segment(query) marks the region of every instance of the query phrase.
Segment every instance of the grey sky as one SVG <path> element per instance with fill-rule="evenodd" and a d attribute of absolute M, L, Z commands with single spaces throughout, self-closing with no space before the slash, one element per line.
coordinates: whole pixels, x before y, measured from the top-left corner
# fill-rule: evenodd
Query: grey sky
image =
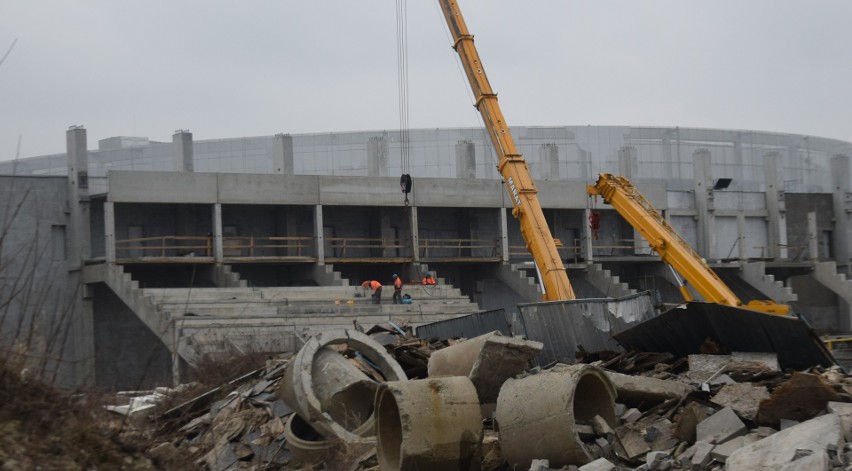
<path fill-rule="evenodd" d="M 16 47 L 0 67 L 0 160 L 13 159 L 19 134 L 22 138 L 21 157 L 65 152 L 64 132 L 69 125 L 85 124 L 92 149 L 100 138 L 132 134 L 168 142 L 174 129 L 191 129 L 196 139 L 398 128 L 395 2 L 389 0 L 231 1 L 0 0 L 0 55 L 18 38 Z M 845 0 L 702 0 L 698 1 L 572 0 L 465 0 L 461 6 L 509 125 L 646 125 L 726 128 L 798 133 L 852 141 L 852 27 L 852 2 Z M 413 129 L 480 125 L 435 0 L 408 1 L 410 125 Z"/>

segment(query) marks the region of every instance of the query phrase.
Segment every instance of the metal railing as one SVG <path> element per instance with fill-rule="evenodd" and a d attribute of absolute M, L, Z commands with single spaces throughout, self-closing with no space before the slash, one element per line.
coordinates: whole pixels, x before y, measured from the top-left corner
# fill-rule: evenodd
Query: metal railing
<path fill-rule="evenodd" d="M 468 257 L 475 258 L 474 252 L 487 253 L 490 255 L 478 255 L 481 257 L 500 257 L 500 239 L 445 239 L 437 238 L 427 239 L 421 238 L 419 242 L 419 249 L 423 258 L 443 256 L 461 258 Z"/>
<path fill-rule="evenodd" d="M 116 258 L 146 258 L 157 257 L 161 258 L 174 257 L 212 257 L 213 251 L 212 237 L 206 236 L 161 236 L 153 237 L 115 240 L 115 248 Z"/>
<path fill-rule="evenodd" d="M 223 238 L 223 256 L 228 258 L 286 256 L 309 256 L 314 246 L 314 237 L 288 236 L 230 236 Z"/>
<path fill-rule="evenodd" d="M 385 257 L 389 251 L 410 251 L 411 246 L 409 242 L 396 239 L 376 238 L 346 237 L 325 237 L 326 251 L 326 257 L 335 258 Z M 376 251 L 380 251 L 380 255 L 375 255 Z"/>

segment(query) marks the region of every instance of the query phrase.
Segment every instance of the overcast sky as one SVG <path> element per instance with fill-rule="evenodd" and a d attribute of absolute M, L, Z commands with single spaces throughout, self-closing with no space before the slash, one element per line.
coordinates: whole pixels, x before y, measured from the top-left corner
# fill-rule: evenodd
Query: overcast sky
<path fill-rule="evenodd" d="M 399 128 L 395 4 L 391 0 L 231 1 L 0 0 L 0 58 L 17 37 L 17 44 L 0 67 L 0 161 L 13 158 L 21 135 L 21 157 L 65 152 L 65 130 L 71 125 L 85 125 L 92 150 L 100 139 L 122 134 L 169 142 L 174 129 L 191 129 L 196 140 L 276 134 L 391 129 Z M 852 141 L 852 2 L 845 0 L 657 0 L 460 0 L 461 6 L 509 125 L 639 125 L 725 128 L 797 133 Z M 442 17 L 434 0 L 408 1 L 410 128 L 467 127 L 480 125 Z"/>

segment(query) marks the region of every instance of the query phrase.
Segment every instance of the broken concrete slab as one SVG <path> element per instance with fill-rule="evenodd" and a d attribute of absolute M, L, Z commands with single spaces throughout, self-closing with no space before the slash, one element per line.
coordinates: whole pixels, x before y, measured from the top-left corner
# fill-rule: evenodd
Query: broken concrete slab
<path fill-rule="evenodd" d="M 635 408 L 631 408 L 626 411 L 620 418 L 624 423 L 631 423 L 635 422 L 641 418 L 642 414 L 639 410 Z"/>
<path fill-rule="evenodd" d="M 781 467 L 779 471 L 827 471 L 832 469 L 831 461 L 828 455 L 825 451 L 821 451 L 806 455 L 787 463 Z"/>
<path fill-rule="evenodd" d="M 840 417 L 836 414 L 828 414 L 804 422 L 734 451 L 728 458 L 727 463 L 728 469 L 748 471 L 779 469 L 784 465 L 792 461 L 798 449 L 807 449 L 816 453 L 824 451 L 828 446 L 832 445 L 839 448 L 843 442 L 843 432 Z"/>
<path fill-rule="evenodd" d="M 741 448 L 747 444 L 746 440 L 746 436 L 740 436 L 727 441 L 714 447 L 713 451 L 710 453 L 713 459 L 719 462 L 724 463 L 730 455 L 732 453 L 738 449 Z"/>
<path fill-rule="evenodd" d="M 716 445 L 698 440 L 695 445 L 695 450 L 691 459 L 691 462 L 693 469 L 703 469 L 712 459 L 711 453 L 715 446 Z"/>
<path fill-rule="evenodd" d="M 774 426 L 778 426 L 781 419 L 804 421 L 808 420 L 825 410 L 828 401 L 841 402 L 841 398 L 826 379 L 819 375 L 806 373 L 794 372 L 791 378 L 773 391 L 769 399 L 761 402 L 756 419 L 759 424 Z"/>
<path fill-rule="evenodd" d="M 549 471 L 550 467 L 549 466 L 549 460 L 534 459 L 531 463 L 529 471 Z"/>
<path fill-rule="evenodd" d="M 722 443 L 738 436 L 746 434 L 748 431 L 747 427 L 730 407 L 726 407 L 699 423 L 696 429 L 696 436 L 697 440 L 709 443 Z"/>
<path fill-rule="evenodd" d="M 516 376 L 529 368 L 531 360 L 539 354 L 543 347 L 543 343 L 519 338 L 503 336 L 498 330 L 457 344 L 431 353 L 428 363 L 428 377 L 453 376 L 466 376 L 471 379 L 477 389 L 482 405 L 496 402 L 500 388 L 506 379 Z"/>
<path fill-rule="evenodd" d="M 641 427 L 635 424 L 628 424 L 617 428 L 616 433 L 628 459 L 633 460 L 648 453 L 651 449 L 642 433 Z"/>
<path fill-rule="evenodd" d="M 773 353 L 749 352 L 734 352 L 729 355 L 716 355 L 698 354 L 688 355 L 689 368 L 688 377 L 693 381 L 700 383 L 708 382 L 715 385 L 719 382 L 717 378 L 723 375 L 727 371 L 737 371 L 746 370 L 754 373 L 779 371 L 777 354 Z"/>
<path fill-rule="evenodd" d="M 708 407 L 692 402 L 688 403 L 675 418 L 675 424 L 673 432 L 674 436 L 683 441 L 692 444 L 696 441 L 696 428 L 699 423 L 704 420 L 710 415 L 710 411 Z"/>
<path fill-rule="evenodd" d="M 826 408 L 829 413 L 837 414 L 840 418 L 844 433 L 844 437 L 847 442 L 852 442 L 852 403 L 828 402 Z"/>
<path fill-rule="evenodd" d="M 757 415 L 760 402 L 771 397 L 765 386 L 758 386 L 747 383 L 737 383 L 735 384 L 727 384 L 710 400 L 719 406 L 732 408 L 740 417 L 753 421 Z"/>
<path fill-rule="evenodd" d="M 674 426 L 672 422 L 663 418 L 646 425 L 645 432 L 645 439 L 652 451 L 669 451 L 676 447 L 680 440 L 674 436 Z"/>
<path fill-rule="evenodd" d="M 579 467 L 577 471 L 615 471 L 618 467 L 603 457 L 596 460 Z"/>
<path fill-rule="evenodd" d="M 606 373 L 616 389 L 619 401 L 631 405 L 646 404 L 650 402 L 661 402 L 667 399 L 678 399 L 695 390 L 693 386 L 675 381 L 658 379 L 649 377 L 629 375 L 608 371 Z"/>

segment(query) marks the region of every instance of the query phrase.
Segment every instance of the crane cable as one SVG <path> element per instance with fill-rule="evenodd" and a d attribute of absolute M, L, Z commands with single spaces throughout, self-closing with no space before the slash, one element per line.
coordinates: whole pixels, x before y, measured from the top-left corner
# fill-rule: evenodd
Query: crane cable
<path fill-rule="evenodd" d="M 410 204 L 408 196 L 411 191 L 412 183 L 410 173 L 410 145 L 408 79 L 408 39 L 407 16 L 407 0 L 396 0 L 396 25 L 397 55 L 399 106 L 401 160 L 400 164 L 401 168 L 400 188 L 405 197 L 404 204 L 407 208 Z"/>

